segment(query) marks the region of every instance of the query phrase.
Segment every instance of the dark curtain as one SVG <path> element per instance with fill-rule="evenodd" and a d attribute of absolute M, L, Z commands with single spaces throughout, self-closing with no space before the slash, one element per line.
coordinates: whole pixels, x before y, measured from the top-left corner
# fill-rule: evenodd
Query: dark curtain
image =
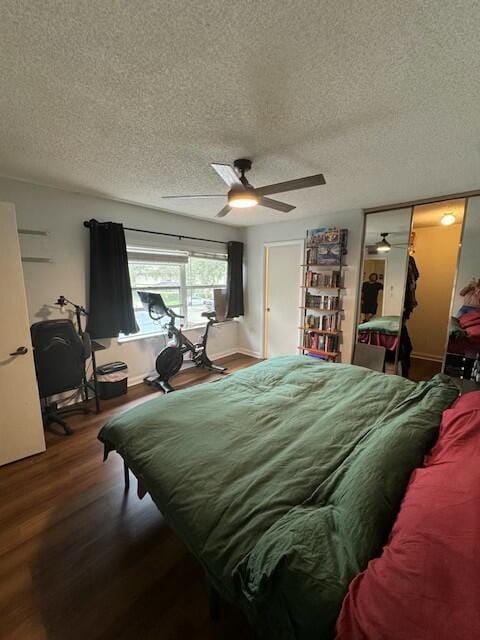
<path fill-rule="evenodd" d="M 227 292 L 227 310 L 226 317 L 231 318 L 244 315 L 243 282 L 243 243 L 239 242 L 228 242 L 227 246 L 228 250 Z"/>
<path fill-rule="evenodd" d="M 139 332 L 135 317 L 133 307 L 124 230 L 122 225 L 110 222 L 100 223 L 94 220 L 90 220 L 90 292 L 89 315 L 86 329 L 92 338 L 109 338 L 116 337 L 121 333 L 127 334 Z"/>

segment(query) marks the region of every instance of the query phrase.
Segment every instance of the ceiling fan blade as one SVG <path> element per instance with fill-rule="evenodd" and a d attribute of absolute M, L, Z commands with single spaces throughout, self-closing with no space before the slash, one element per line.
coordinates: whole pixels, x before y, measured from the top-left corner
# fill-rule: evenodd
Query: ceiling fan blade
<path fill-rule="evenodd" d="M 198 194 L 196 195 L 178 195 L 162 196 L 162 199 L 179 199 L 200 198 L 223 197 L 225 197 L 225 194 Z"/>
<path fill-rule="evenodd" d="M 224 181 L 229 187 L 238 186 L 243 186 L 237 174 L 232 166 L 227 164 L 223 164 L 211 163 L 211 166 Z"/>
<path fill-rule="evenodd" d="M 259 199 L 259 205 L 273 209 L 279 211 L 287 213 L 291 211 L 297 207 L 282 202 L 261 196 Z"/>
<path fill-rule="evenodd" d="M 216 218 L 217 217 L 221 218 L 226 216 L 231 210 L 231 207 L 227 204 L 216 214 Z"/>
<path fill-rule="evenodd" d="M 310 187 L 323 185 L 326 183 L 323 174 L 319 174 L 311 176 L 275 184 L 267 185 L 256 189 L 256 192 L 260 195 L 266 195 L 301 189 Z"/>

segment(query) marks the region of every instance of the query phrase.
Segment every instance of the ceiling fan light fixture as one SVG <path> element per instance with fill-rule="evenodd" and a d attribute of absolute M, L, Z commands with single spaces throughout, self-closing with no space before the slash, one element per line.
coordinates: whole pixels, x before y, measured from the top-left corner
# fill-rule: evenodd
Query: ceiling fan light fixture
<path fill-rule="evenodd" d="M 389 234 L 387 233 L 381 233 L 382 240 L 377 243 L 376 246 L 377 252 L 382 253 L 386 253 L 390 251 L 392 247 L 390 243 L 388 242 L 386 238 Z"/>
<path fill-rule="evenodd" d="M 231 189 L 228 194 L 228 203 L 230 207 L 235 208 L 247 208 L 256 206 L 258 203 L 258 199 L 253 188 L 246 187 L 241 189 L 235 188 Z"/>
<path fill-rule="evenodd" d="M 443 215 L 441 219 L 441 224 L 444 226 L 449 226 L 455 223 L 456 219 L 455 215 L 451 213 L 446 213 L 448 214 Z"/>

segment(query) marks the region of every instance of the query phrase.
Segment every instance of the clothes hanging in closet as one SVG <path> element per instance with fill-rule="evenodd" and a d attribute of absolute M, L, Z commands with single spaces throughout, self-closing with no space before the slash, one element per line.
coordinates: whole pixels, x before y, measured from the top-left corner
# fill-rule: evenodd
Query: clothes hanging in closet
<path fill-rule="evenodd" d="M 404 320 L 408 319 L 418 303 L 416 297 L 416 284 L 420 275 L 414 257 L 409 255 L 405 292 L 404 307 Z"/>
<path fill-rule="evenodd" d="M 413 347 L 408 331 L 407 327 L 405 323 L 403 323 L 401 330 L 399 348 L 398 359 L 401 364 L 401 373 L 402 377 L 408 378 L 411 365 L 411 355 Z"/>

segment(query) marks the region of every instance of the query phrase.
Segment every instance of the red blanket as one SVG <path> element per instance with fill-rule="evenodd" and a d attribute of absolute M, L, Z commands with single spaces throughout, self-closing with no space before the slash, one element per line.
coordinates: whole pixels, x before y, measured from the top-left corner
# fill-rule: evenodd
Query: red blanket
<path fill-rule="evenodd" d="M 414 472 L 388 543 L 381 557 L 370 562 L 366 571 L 352 581 L 337 623 L 337 640 L 480 640 L 480 391 L 462 396 L 443 416 L 439 440 L 425 461 L 425 467 Z"/>
<path fill-rule="evenodd" d="M 358 342 L 368 344 L 382 346 L 391 351 L 395 351 L 398 345 L 399 339 L 398 334 L 387 334 L 383 332 L 377 331 L 370 330 L 366 331 L 358 331 Z"/>

